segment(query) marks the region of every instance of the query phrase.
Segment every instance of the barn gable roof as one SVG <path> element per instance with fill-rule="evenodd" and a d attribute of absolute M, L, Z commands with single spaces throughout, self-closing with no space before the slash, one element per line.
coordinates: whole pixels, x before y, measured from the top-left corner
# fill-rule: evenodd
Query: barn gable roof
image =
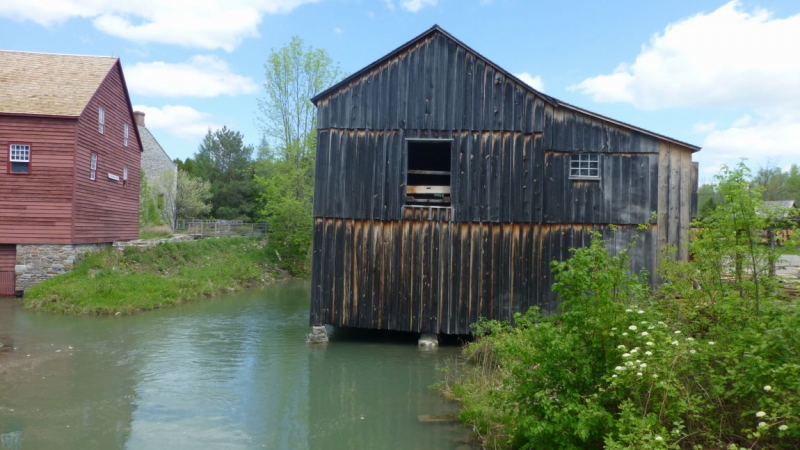
<path fill-rule="evenodd" d="M 462 47 L 505 76 L 554 107 L 574 111 L 623 128 L 634 130 L 661 140 L 687 148 L 694 152 L 699 151 L 700 147 L 681 141 L 595 113 L 559 100 L 536 90 L 520 79 L 493 62 L 470 47 L 437 25 L 433 25 L 432 27 L 381 58 L 350 75 L 338 83 L 319 93 L 310 99 L 315 106 L 320 100 L 333 95 L 345 86 L 361 78 L 388 61 L 414 47 L 417 43 L 426 39 L 435 34 L 439 34 L 452 41 L 457 45 Z"/>
<path fill-rule="evenodd" d="M 114 57 L 104 57 L 4 51 L 0 51 L 0 114 L 15 114 L 78 117 L 82 112 L 110 71 L 119 60 Z"/>

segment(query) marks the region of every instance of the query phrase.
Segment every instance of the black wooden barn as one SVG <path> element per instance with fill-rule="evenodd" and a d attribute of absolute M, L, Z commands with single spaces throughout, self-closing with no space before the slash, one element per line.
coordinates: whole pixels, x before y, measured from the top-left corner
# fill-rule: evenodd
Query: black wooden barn
<path fill-rule="evenodd" d="M 691 155 L 700 148 L 596 114 L 540 93 L 436 26 L 311 99 L 318 109 L 318 129 L 310 324 L 464 335 L 479 317 L 506 318 L 535 305 L 548 314 L 557 310 L 557 300 L 551 289 L 550 261 L 568 259 L 570 248 L 587 245 L 591 231 L 598 230 L 608 237 L 611 250 L 626 246 L 640 224 L 650 224 L 632 251 L 633 268 L 655 272 L 659 250 L 669 244 L 677 245 L 679 258 L 688 258 L 688 226 L 696 208 L 697 170 Z M 615 224 L 619 231 L 611 234 L 608 224 Z"/>

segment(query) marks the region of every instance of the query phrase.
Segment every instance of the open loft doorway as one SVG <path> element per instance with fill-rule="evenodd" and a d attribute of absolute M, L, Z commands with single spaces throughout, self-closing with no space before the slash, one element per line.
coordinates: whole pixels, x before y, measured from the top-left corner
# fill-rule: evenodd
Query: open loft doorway
<path fill-rule="evenodd" d="M 451 203 L 451 165 L 452 139 L 408 139 L 407 144 L 407 156 L 406 205 L 412 206 L 416 205 L 423 206 L 444 206 L 449 207 Z"/>

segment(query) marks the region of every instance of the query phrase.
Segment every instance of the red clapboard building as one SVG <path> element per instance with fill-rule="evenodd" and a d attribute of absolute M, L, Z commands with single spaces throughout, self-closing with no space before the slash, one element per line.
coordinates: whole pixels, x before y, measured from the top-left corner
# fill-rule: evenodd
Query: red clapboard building
<path fill-rule="evenodd" d="M 11 295 L 51 276 L 71 270 L 74 259 L 84 252 L 109 245 L 115 241 L 136 239 L 138 235 L 139 173 L 142 147 L 119 58 L 0 51 L 0 211 L 0 295 Z"/>

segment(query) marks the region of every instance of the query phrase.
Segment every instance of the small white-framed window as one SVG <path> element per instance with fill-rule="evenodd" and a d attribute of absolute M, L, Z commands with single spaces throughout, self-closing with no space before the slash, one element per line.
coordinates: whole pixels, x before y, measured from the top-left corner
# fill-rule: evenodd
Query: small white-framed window
<path fill-rule="evenodd" d="M 90 175 L 89 179 L 92 180 L 96 180 L 97 162 L 97 154 L 93 153 L 91 154 L 90 171 Z"/>
<path fill-rule="evenodd" d="M 599 154 L 590 154 L 582 153 L 580 154 L 572 154 L 570 160 L 570 168 L 569 177 L 572 179 L 583 179 L 596 180 L 600 179 Z"/>
<path fill-rule="evenodd" d="M 127 181 L 128 179 L 128 165 L 124 165 L 123 168 L 123 181 Z"/>
<path fill-rule="evenodd" d="M 124 135 L 123 144 L 124 146 L 128 146 L 129 132 L 129 128 L 128 124 L 124 124 Z"/>
<path fill-rule="evenodd" d="M 104 114 L 104 110 L 101 106 L 98 110 L 98 130 L 99 134 L 103 134 L 104 132 L 104 125 L 105 119 Z"/>
<path fill-rule="evenodd" d="M 25 174 L 30 173 L 30 160 L 31 146 L 28 144 L 9 144 L 9 173 L 18 173 Z"/>

